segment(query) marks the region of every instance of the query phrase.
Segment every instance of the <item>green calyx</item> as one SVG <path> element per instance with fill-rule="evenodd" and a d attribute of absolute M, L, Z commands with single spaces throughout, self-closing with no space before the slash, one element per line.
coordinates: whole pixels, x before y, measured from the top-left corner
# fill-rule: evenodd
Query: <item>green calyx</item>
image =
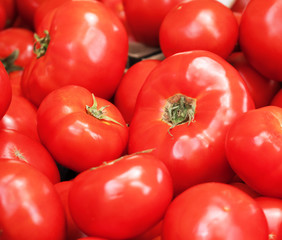
<path fill-rule="evenodd" d="M 17 49 L 15 50 L 7 57 L 3 59 L 0 59 L 0 60 L 4 66 L 7 72 L 10 73 L 16 71 L 24 70 L 23 69 L 23 68 L 14 64 L 14 63 L 17 59 L 19 55 L 19 50 Z"/>
<path fill-rule="evenodd" d="M 36 55 L 37 58 L 39 58 L 45 55 L 47 49 L 50 42 L 50 36 L 48 31 L 46 29 L 44 32 L 45 36 L 41 38 L 36 34 L 34 34 L 34 36 L 35 42 L 33 47 L 33 51 Z"/>
<path fill-rule="evenodd" d="M 108 121 L 115 123 L 123 127 L 125 127 L 122 124 L 110 117 L 104 114 L 108 113 L 104 110 L 110 105 L 102 106 L 102 107 L 98 109 L 97 102 L 95 97 L 93 93 L 92 95 L 93 101 L 93 105 L 91 107 L 86 105 L 86 112 L 90 115 L 96 118 L 96 119 Z"/>
<path fill-rule="evenodd" d="M 170 130 L 179 125 L 187 123 L 190 124 L 194 119 L 196 107 L 196 100 L 193 98 L 191 98 L 181 94 L 177 94 L 167 99 L 166 106 L 165 104 L 162 120 L 172 126 L 168 129 L 168 133 L 172 136 L 170 132 Z"/>

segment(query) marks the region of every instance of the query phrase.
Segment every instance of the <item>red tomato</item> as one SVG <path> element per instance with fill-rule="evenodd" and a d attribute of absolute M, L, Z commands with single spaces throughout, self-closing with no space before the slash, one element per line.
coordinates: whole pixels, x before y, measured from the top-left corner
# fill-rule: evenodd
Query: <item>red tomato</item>
<path fill-rule="evenodd" d="M 161 25 L 159 34 L 160 38 L 160 46 L 165 56 L 167 57 L 173 54 L 180 52 L 192 50 L 206 50 L 217 54 L 224 58 L 226 58 L 233 50 L 238 39 L 238 24 L 234 15 L 230 9 L 217 1 L 205 0 L 199 1 L 183 1 L 168 12 Z"/>
<path fill-rule="evenodd" d="M 95 96 L 107 99 L 112 97 L 123 75 L 127 59 L 128 49 L 128 40 L 126 31 L 123 25 L 113 12 L 106 8 L 102 3 L 95 1 L 70 1 L 57 8 L 49 30 L 49 35 L 50 39 L 48 40 L 48 33 L 45 37 L 45 44 L 37 42 L 37 53 L 42 56 L 34 60 L 24 72 L 22 80 L 22 86 L 25 96 L 38 106 L 46 95 L 57 88 L 67 85 L 78 85 L 86 88 L 95 94 Z M 47 51 L 45 48 L 47 43 L 48 46 Z"/>
<path fill-rule="evenodd" d="M 39 171 L 46 175 L 50 181 L 54 184 L 60 181 L 60 177 L 58 169 L 52 157 L 49 153 L 39 142 L 32 139 L 18 132 L 11 130 L 0 130 L 0 159 L 10 159 L 22 161 L 31 165 Z"/>
<path fill-rule="evenodd" d="M 269 105 L 272 99 L 281 87 L 280 83 L 276 81 L 268 79 L 263 76 L 254 69 L 249 63 L 242 52 L 234 52 L 229 56 L 227 60 L 237 69 L 244 80 L 253 99 L 255 103 L 256 108 L 257 108 Z"/>
<path fill-rule="evenodd" d="M 242 182 L 233 182 L 229 184 L 243 191 L 253 198 L 255 198 L 260 196 L 262 195 L 256 192 L 246 184 Z"/>
<path fill-rule="evenodd" d="M 34 57 L 33 50 L 33 32 L 30 30 L 22 28 L 7 28 L 7 29 L 0 31 L 0 58 L 5 67 L 8 72 L 10 72 L 21 69 L 14 68 L 15 66 L 20 67 L 24 67 L 28 65 Z M 16 54 L 16 56 L 11 56 L 12 54 Z M 14 51 L 18 51 L 17 53 Z"/>
<path fill-rule="evenodd" d="M 278 239 L 276 240 L 282 239 L 282 200 L 277 198 L 261 197 L 255 199 L 256 201 L 262 209 L 266 217 L 268 223 L 269 233 L 269 240 L 274 239 Z"/>
<path fill-rule="evenodd" d="M 64 211 L 58 195 L 55 190 L 53 184 L 44 175 L 34 168 L 25 163 L 19 161 L 5 160 L 0 160 L 0 187 L 1 191 L 0 200 L 0 218 L 1 240 L 54 240 L 64 240 L 65 232 L 65 224 Z"/>
<path fill-rule="evenodd" d="M 5 27 L 7 28 L 11 26 L 14 21 L 16 17 L 17 12 L 16 7 L 16 0 L 0 0 L 0 4 L 3 8 L 5 12 L 4 17 L 2 14 L 1 17 L 4 18 L 5 16 Z"/>
<path fill-rule="evenodd" d="M 142 233 L 159 222 L 162 218 L 172 198 L 173 191 L 171 177 L 167 169 L 163 163 L 151 155 L 143 153 L 141 154 L 129 155 L 98 167 L 87 170 L 79 174 L 73 181 L 69 194 L 69 208 L 74 220 L 82 231 L 91 236 L 95 236 L 112 239 L 125 239 L 136 236 Z"/>
<path fill-rule="evenodd" d="M 242 15 L 240 27 L 240 36 L 239 40 L 241 48 L 250 64 L 259 72 L 266 77 L 273 80 L 282 81 L 282 44 L 281 46 L 282 38 L 282 30 L 281 26 L 282 16 L 282 0 L 270 0 L 266 1 L 256 0 L 251 0 Z"/>
<path fill-rule="evenodd" d="M 112 104 L 106 100 L 96 97 L 96 104 L 94 100 L 94 104 L 91 93 L 86 89 L 78 86 L 68 86 L 55 90 L 46 97 L 41 104 L 37 112 L 38 126 L 38 131 L 40 139 L 57 161 L 62 165 L 68 168 L 79 172 L 99 165 L 106 161 L 112 160 L 121 156 L 127 144 L 128 136 L 128 129 L 122 116 L 118 109 Z"/>
<path fill-rule="evenodd" d="M 155 46 L 153 47 L 159 46 L 159 29 L 162 21 L 169 10 L 183 0 L 156 0 L 152 1 L 144 0 L 123 0 L 124 8 L 125 13 L 128 25 L 133 35 L 136 40 L 150 46 Z"/>
<path fill-rule="evenodd" d="M 256 201 L 242 191 L 229 185 L 221 183 L 203 183 L 188 189 L 180 195 L 176 197 L 170 205 L 164 217 L 162 240 L 249 240 L 266 240 L 268 236 L 268 231 L 266 219 L 262 210 L 256 202 Z"/>
<path fill-rule="evenodd" d="M 11 85 L 12 89 L 12 95 L 20 96 L 24 97 L 21 86 L 21 82 L 23 71 L 12 71 L 14 72 L 10 72 L 9 75 Z"/>
<path fill-rule="evenodd" d="M 147 77 L 152 70 L 162 61 L 159 60 L 148 59 L 138 62 L 130 67 L 123 77 L 119 85 L 115 94 L 114 102 L 123 115 L 127 123 L 130 123 L 133 115 L 137 97 L 140 90 Z"/>
<path fill-rule="evenodd" d="M 281 145 L 282 141 L 282 130 L 281 126 L 282 118 L 282 108 L 274 106 L 267 106 L 265 107 L 249 111 L 241 116 L 233 123 L 228 132 L 226 138 L 226 152 L 227 158 L 232 168 L 243 181 L 257 192 L 265 196 L 278 197 L 282 198 L 282 191 L 281 187 L 282 181 L 282 165 L 281 161 L 282 157 Z"/>
<path fill-rule="evenodd" d="M 173 177 L 175 193 L 179 193 L 192 185 L 208 181 L 229 181 L 234 174 L 225 158 L 224 147 L 225 137 L 227 130 L 237 117 L 250 109 L 254 108 L 253 102 L 247 91 L 242 79 L 237 71 L 222 58 L 210 52 L 204 51 L 192 51 L 176 54 L 163 60 L 149 75 L 138 96 L 134 115 L 130 127 L 130 134 L 128 148 L 130 153 L 155 148 L 154 154 L 166 164 Z"/>
<path fill-rule="evenodd" d="M 5 9 L 5 5 L 4 7 L 3 3 L 0 2 L 0 31 L 4 29 L 6 25 L 7 18 L 7 14 Z"/>
<path fill-rule="evenodd" d="M 82 237 L 86 237 L 86 235 L 82 232 L 81 231 L 74 222 L 70 213 L 69 208 L 68 200 L 69 192 L 72 182 L 73 181 L 61 181 L 63 182 L 56 183 L 54 186 L 59 195 L 61 200 L 64 207 L 66 219 L 67 228 L 67 232 L 66 239 L 69 240 L 75 240 Z"/>
<path fill-rule="evenodd" d="M 11 85 L 8 74 L 4 67 L 4 65 L 0 62 L 0 101 L 0 119 L 4 116 L 11 102 L 12 94 L 12 90 Z"/>
<path fill-rule="evenodd" d="M 273 98 L 271 102 L 271 105 L 277 106 L 282 108 L 282 90 L 281 88 L 278 92 Z"/>
<path fill-rule="evenodd" d="M 129 240 L 131 240 L 161 240 L 160 236 L 162 232 L 163 220 L 161 220 L 151 228 L 146 231 L 140 235 Z"/>
<path fill-rule="evenodd" d="M 0 121 L 0 129 L 6 129 L 15 130 L 34 139 L 35 140 L 39 141 L 39 138 L 37 130 L 37 109 L 26 99 L 20 96 L 13 95 L 11 103 L 6 113 Z"/>

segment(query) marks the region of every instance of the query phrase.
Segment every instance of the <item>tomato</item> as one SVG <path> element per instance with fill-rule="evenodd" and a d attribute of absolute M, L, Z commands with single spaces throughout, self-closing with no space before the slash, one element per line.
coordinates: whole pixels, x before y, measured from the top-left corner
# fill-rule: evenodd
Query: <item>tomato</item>
<path fill-rule="evenodd" d="M 17 70 L 19 71 L 14 71 L 9 73 L 9 76 L 12 89 L 12 95 L 20 96 L 24 97 L 21 86 L 21 82 L 23 71 L 21 70 Z"/>
<path fill-rule="evenodd" d="M 282 181 L 282 167 L 281 163 L 282 153 L 281 149 L 282 137 L 282 130 L 281 126 L 282 118 L 282 108 L 274 106 L 267 106 L 262 108 L 251 110 L 238 118 L 231 126 L 226 136 L 226 152 L 227 158 L 232 168 L 243 181 L 257 192 L 265 196 L 276 197 L 282 197 L 282 191 L 281 187 Z"/>
<path fill-rule="evenodd" d="M 242 77 L 246 83 L 252 97 L 255 103 L 256 108 L 257 108 L 269 105 L 272 99 L 281 87 L 280 83 L 276 81 L 266 78 L 256 71 L 249 63 L 242 52 L 234 52 L 229 56 L 227 60 L 237 69 Z"/>
<path fill-rule="evenodd" d="M 175 193 L 177 194 L 191 186 L 205 181 L 229 181 L 234 174 L 225 158 L 224 147 L 226 131 L 236 118 L 250 109 L 254 108 L 253 102 L 247 91 L 242 79 L 237 70 L 220 57 L 210 52 L 204 51 L 191 51 L 173 55 L 165 59 L 151 72 L 139 93 L 136 104 L 133 118 L 131 122 L 128 147 L 129 153 L 155 148 L 154 155 L 165 163 L 173 177 Z"/>
<path fill-rule="evenodd" d="M 67 232 L 66 239 L 69 240 L 75 240 L 81 237 L 86 237 L 86 235 L 82 232 L 81 231 L 74 222 L 71 215 L 70 214 L 68 202 L 69 189 L 70 189 L 72 182 L 73 181 L 61 181 L 63 182 L 56 183 L 54 186 L 59 195 L 61 200 L 64 207 L 66 219 L 67 228 Z"/>
<path fill-rule="evenodd" d="M 70 1 L 57 8 L 52 20 L 48 35 L 47 33 L 44 39 L 38 40 L 36 50 L 39 58 L 34 60 L 24 72 L 22 80 L 22 86 L 25 96 L 38 106 L 46 95 L 57 88 L 68 85 L 78 85 L 86 88 L 95 94 L 95 96 L 107 99 L 112 97 L 122 77 L 126 65 L 128 50 L 128 40 L 126 31 L 124 26 L 114 13 L 107 8 L 102 3 L 95 1 Z M 37 33 L 42 37 L 43 33 Z"/>
<path fill-rule="evenodd" d="M 123 77 L 119 85 L 115 94 L 114 101 L 115 105 L 116 105 L 123 115 L 127 123 L 130 123 L 133 115 L 137 97 L 140 90 L 147 77 L 152 70 L 162 61 L 158 60 L 150 59 L 146 59 L 136 63 L 129 68 Z"/>
<path fill-rule="evenodd" d="M 238 24 L 234 15 L 230 9 L 217 1 L 205 0 L 199 1 L 183 1 L 168 12 L 161 24 L 159 35 L 160 37 L 160 46 L 162 51 L 166 57 L 179 52 L 194 50 L 206 50 L 217 54 L 224 58 L 225 58 L 233 51 L 238 39 Z"/>
<path fill-rule="evenodd" d="M 3 30 L 5 27 L 7 19 L 7 15 L 5 9 L 5 5 L 4 7 L 3 3 L 0 2 L 0 30 Z"/>
<path fill-rule="evenodd" d="M 165 16 L 171 8 L 178 4 L 182 0 L 156 0 L 152 1 L 142 0 L 123 0 L 125 14 L 129 28 L 131 31 L 136 41 L 143 43 L 149 46 L 158 47 L 159 45 L 159 29 L 162 22 Z"/>
<path fill-rule="evenodd" d="M 49 180 L 54 184 L 60 181 L 60 177 L 59 172 L 54 160 L 47 150 L 38 142 L 18 132 L 11 130 L 0 130 L 0 159 L 9 159 L 18 160 L 29 164 L 48 177 Z"/>
<path fill-rule="evenodd" d="M 162 218 L 172 198 L 173 190 L 171 177 L 167 169 L 164 164 L 149 153 L 138 153 L 140 154 L 128 155 L 96 168 L 89 169 L 79 174 L 74 180 L 69 192 L 69 208 L 74 220 L 82 231 L 91 236 L 113 239 L 127 239 L 138 235 L 158 223 Z"/>
<path fill-rule="evenodd" d="M 65 232 L 65 224 L 64 211 L 58 195 L 55 190 L 53 184 L 39 171 L 27 164 L 19 161 L 7 160 L 0 160 L 0 187 L 1 191 L 0 200 L 0 233 L 0 240 L 39 240 L 64 240 Z"/>
<path fill-rule="evenodd" d="M 163 223 L 163 220 L 160 221 L 152 227 L 140 235 L 129 240 L 161 240 L 161 236 Z"/>
<path fill-rule="evenodd" d="M 281 43 L 282 39 L 282 30 L 281 26 L 282 16 L 282 2 L 278 0 L 260 1 L 262 0 L 251 0 L 242 15 L 240 27 L 240 33 L 239 41 L 241 48 L 250 64 L 259 72 L 266 77 L 273 80 L 282 81 L 282 62 L 280 61 L 282 56 L 282 47 Z"/>
<path fill-rule="evenodd" d="M 268 235 L 268 231 L 266 219 L 262 210 L 256 202 L 256 201 L 242 191 L 229 185 L 221 183 L 204 183 L 192 187 L 188 189 L 174 199 L 167 211 L 164 218 L 162 239 L 165 240 L 249 240 L 266 240 Z"/>
<path fill-rule="evenodd" d="M 280 89 L 273 98 L 270 104 L 276 106 L 278 106 L 282 108 L 282 89 Z"/>
<path fill-rule="evenodd" d="M 268 223 L 269 233 L 269 238 L 267 239 L 282 239 L 282 200 L 277 198 L 261 197 L 255 199 L 264 212 L 265 215 Z"/>
<path fill-rule="evenodd" d="M 11 103 L 6 113 L 0 121 L 0 129 L 6 129 L 15 130 L 36 140 L 39 141 L 39 137 L 37 131 L 37 109 L 26 99 L 24 97 L 13 95 L 12 98 Z"/>
<path fill-rule="evenodd" d="M 15 19 L 17 14 L 16 5 L 16 0 L 0 0 L 0 8 L 3 8 L 5 12 L 4 15 L 2 12 L 1 17 L 4 18 L 5 18 L 5 28 L 11 27 Z"/>
<path fill-rule="evenodd" d="M 54 157 L 61 165 L 78 172 L 100 165 L 105 161 L 109 161 L 121 156 L 124 151 L 127 144 L 128 136 L 128 129 L 122 116 L 118 109 L 111 103 L 104 99 L 92 96 L 88 90 L 82 87 L 70 85 L 53 91 L 43 100 L 37 112 L 38 130 L 39 136 L 42 142 Z"/>
<path fill-rule="evenodd" d="M 0 119 L 4 116 L 11 102 L 12 94 L 12 90 L 11 85 L 8 74 L 4 67 L 4 65 L 0 62 L 0 101 Z"/>

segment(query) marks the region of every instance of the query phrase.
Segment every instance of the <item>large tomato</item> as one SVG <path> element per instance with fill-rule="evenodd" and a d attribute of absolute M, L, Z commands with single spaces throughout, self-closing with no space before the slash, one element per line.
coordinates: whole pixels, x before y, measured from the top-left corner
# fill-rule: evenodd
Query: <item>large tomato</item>
<path fill-rule="evenodd" d="M 162 218 L 166 210 L 172 199 L 173 194 L 173 190 L 171 177 L 165 165 L 158 159 L 154 157 L 149 153 L 140 153 L 138 154 L 128 155 L 96 168 L 89 169 L 81 173 L 74 179 L 69 192 L 69 208 L 74 220 L 82 231 L 91 236 L 95 236 L 112 239 L 127 239 L 138 235 L 142 233 L 159 222 Z"/>
<path fill-rule="evenodd" d="M 131 31 L 133 35 L 136 40 L 150 46 L 159 46 L 159 29 L 162 22 L 165 16 L 169 11 L 169 10 L 183 0 L 156 0 L 152 1 L 144 0 L 123 0 L 125 13 L 127 22 Z"/>
<path fill-rule="evenodd" d="M 97 1 L 69 1 L 56 9 L 50 25 L 50 29 L 46 29 L 45 36 L 42 32 L 38 33 L 41 39 L 37 38 L 36 49 L 38 58 L 34 60 L 24 72 L 22 80 L 22 86 L 25 96 L 32 101 L 35 105 L 39 105 L 45 96 L 53 90 L 63 86 L 72 84 L 82 86 L 93 92 L 96 96 L 108 99 L 112 97 L 122 77 L 126 65 L 128 50 L 128 37 L 124 26 L 115 14 L 101 3 Z"/>
<path fill-rule="evenodd" d="M 241 190 L 226 184 L 220 183 L 204 183 L 192 187 L 188 189 L 174 199 L 167 211 L 164 218 L 162 240 L 249 240 L 268 240 L 268 229 L 266 219 L 262 210 L 255 200 Z"/>
<path fill-rule="evenodd" d="M 230 9 L 217 1 L 212 0 L 195 0 L 193 1 L 183 1 L 168 12 L 161 24 L 159 33 L 160 39 L 160 46 L 165 56 L 167 57 L 175 53 L 192 50 L 205 50 L 213 52 L 225 58 L 232 52 L 238 39 L 238 24 L 234 15 Z"/>
<path fill-rule="evenodd" d="M 282 38 L 282 30 L 281 26 L 282 18 L 282 0 L 267 0 L 269 1 L 254 0 L 250 1 L 242 15 L 240 27 L 239 41 L 241 48 L 250 64 L 259 72 L 266 77 L 273 80 L 282 81 L 282 44 L 281 46 Z"/>
<path fill-rule="evenodd" d="M 268 106 L 249 111 L 238 118 L 232 125 L 228 131 L 226 138 L 226 152 L 227 158 L 232 168 L 243 181 L 256 191 L 262 195 L 282 198 L 282 191 L 281 187 L 282 181 L 282 150 L 282 130 L 281 126 L 282 118 L 282 108 L 274 106 Z"/>
<path fill-rule="evenodd" d="M 3 240 L 52 240 L 65 240 L 65 220 L 64 211 L 58 195 L 55 190 L 53 184 L 40 172 L 28 164 L 18 161 L 0 159 L 0 187 L 1 191 L 0 198 L 0 239 Z"/>
<path fill-rule="evenodd" d="M 82 171 L 101 164 L 105 161 L 109 161 L 121 156 L 124 151 L 127 144 L 128 136 L 128 129 L 122 116 L 118 109 L 112 104 L 104 99 L 92 96 L 88 90 L 82 87 L 70 85 L 55 90 L 46 97 L 41 104 L 37 112 L 38 130 L 40 139 L 57 161 L 62 165 L 75 171 Z"/>
<path fill-rule="evenodd" d="M 3 117 L 7 110 L 11 102 L 12 94 L 12 90 L 11 85 L 7 71 L 5 69 L 4 65 L 0 62 L 0 101 L 0 119 Z"/>
<path fill-rule="evenodd" d="M 191 51 L 173 55 L 165 59 L 151 72 L 139 93 L 135 108 L 135 112 L 130 127 L 130 134 L 128 148 L 130 153 L 155 148 L 154 154 L 166 164 L 173 177 L 175 192 L 178 193 L 195 184 L 208 181 L 229 181 L 233 173 L 225 157 L 224 148 L 225 136 L 228 128 L 238 116 L 254 107 L 253 102 L 247 91 L 242 79 L 237 70 L 220 57 L 210 52 L 204 51 Z"/>

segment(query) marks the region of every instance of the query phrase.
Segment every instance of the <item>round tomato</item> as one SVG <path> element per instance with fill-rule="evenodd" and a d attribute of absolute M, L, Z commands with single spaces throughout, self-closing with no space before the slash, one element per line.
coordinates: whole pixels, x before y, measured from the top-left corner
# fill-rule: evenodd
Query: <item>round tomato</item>
<path fill-rule="evenodd" d="M 266 219 L 262 210 L 253 198 L 249 196 L 242 191 L 229 185 L 221 183 L 204 183 L 192 187 L 188 189 L 174 199 L 170 205 L 164 217 L 162 239 L 165 240 L 248 240 L 264 240 L 268 239 L 268 229 Z"/>
<path fill-rule="evenodd" d="M 239 117 L 232 125 L 228 131 L 226 138 L 226 152 L 227 158 L 232 168 L 243 181 L 252 188 L 259 193 L 266 196 L 278 197 L 282 198 L 282 191 L 281 187 L 282 181 L 282 153 L 281 149 L 282 137 L 282 130 L 281 126 L 282 118 L 282 108 L 274 106 L 267 106 L 262 108 L 251 110 Z"/>
<path fill-rule="evenodd" d="M 11 83 L 9 79 L 9 76 L 6 70 L 5 69 L 4 65 L 0 62 L 0 102 L 0 119 L 4 116 L 11 102 L 12 94 L 12 90 Z"/>
<path fill-rule="evenodd" d="M 48 95 L 42 102 L 37 112 L 38 130 L 40 139 L 54 157 L 61 165 L 78 172 L 100 165 L 105 161 L 109 161 L 121 156 L 126 147 L 128 138 L 128 129 L 122 116 L 118 109 L 111 103 L 104 99 L 96 97 L 86 89 L 82 87 L 70 85 L 55 90 Z"/>
<path fill-rule="evenodd" d="M 125 118 L 126 122 L 130 124 L 134 111 L 135 106 L 138 94 L 146 79 L 149 74 L 161 61 L 160 60 L 146 59 L 141 61 L 140 61 L 130 67 L 123 77 L 119 85 L 115 94 L 114 102 Z"/>
<path fill-rule="evenodd" d="M 273 80 L 282 81 L 282 64 L 281 60 L 282 56 L 282 30 L 281 26 L 282 16 L 282 0 L 270 0 L 266 1 L 256 0 L 252 0 L 247 6 L 241 17 L 240 31 L 239 40 L 240 46 L 250 64 L 259 72 L 266 77 Z"/>
<path fill-rule="evenodd" d="M 69 208 L 74 220 L 82 231 L 91 236 L 95 236 L 112 239 L 127 239 L 139 235 L 159 222 L 162 218 L 172 198 L 173 190 L 171 177 L 167 169 L 163 163 L 148 153 L 138 153 L 140 154 L 128 155 L 96 168 L 89 169 L 79 174 L 73 181 L 69 194 Z"/>
<path fill-rule="evenodd" d="M 156 0 L 152 1 L 144 0 L 123 0 L 124 8 L 127 22 L 131 31 L 133 35 L 136 40 L 147 45 L 155 47 L 159 46 L 159 29 L 162 22 L 165 16 L 169 11 L 169 10 L 183 0 Z"/>
<path fill-rule="evenodd" d="M 53 184 L 40 172 L 31 166 L 20 161 L 6 160 L 1 159 L 0 162 L 0 187 L 1 191 L 0 198 L 0 240 L 39 240 L 65 240 L 65 220 L 64 211 L 58 195 L 55 190 Z"/>
<path fill-rule="evenodd" d="M 234 175 L 225 157 L 224 149 L 225 137 L 227 130 L 237 117 L 250 109 L 254 108 L 253 102 L 247 91 L 243 81 L 237 70 L 220 57 L 210 52 L 204 51 L 191 51 L 173 55 L 165 59 L 156 67 L 151 72 L 139 93 L 130 127 L 128 150 L 131 153 L 149 149 L 157 149 L 152 153 L 166 164 L 173 177 L 175 193 L 178 193 L 195 184 L 208 181 L 229 181 Z"/>
<path fill-rule="evenodd" d="M 49 28 L 45 33 L 40 32 L 38 35 L 35 50 L 37 57 L 24 71 L 22 82 L 22 88 L 25 95 L 33 103 L 38 106 L 46 95 L 57 88 L 68 85 L 77 85 L 85 87 L 98 97 L 109 99 L 112 97 L 123 75 L 127 61 L 128 49 L 128 37 L 124 26 L 115 14 L 101 3 L 97 1 L 69 1 L 56 8 L 56 9 Z"/>
<path fill-rule="evenodd" d="M 217 1 L 205 0 L 199 1 L 195 0 L 193 1 L 183 1 L 168 12 L 161 24 L 159 35 L 160 37 L 160 46 L 162 51 L 166 57 L 179 52 L 194 50 L 206 50 L 217 54 L 224 58 L 226 58 L 233 50 L 238 39 L 238 24 L 234 15 L 230 9 Z"/>

